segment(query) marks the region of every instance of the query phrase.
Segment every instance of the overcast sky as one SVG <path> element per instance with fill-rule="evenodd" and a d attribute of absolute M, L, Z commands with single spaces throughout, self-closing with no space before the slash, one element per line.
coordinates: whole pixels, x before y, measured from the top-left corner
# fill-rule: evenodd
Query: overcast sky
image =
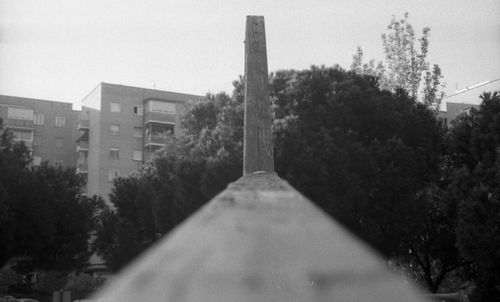
<path fill-rule="evenodd" d="M 419 33 L 424 26 L 431 27 L 429 61 L 441 66 L 447 85 L 446 92 L 450 94 L 465 87 L 500 78 L 500 0 L 432 0 L 406 1 L 262 0 L 253 1 L 219 0 L 144 0 L 140 1 L 76 0 L 0 0 L 0 94 L 78 103 L 100 82 L 105 82 L 150 88 L 154 85 L 158 89 L 203 95 L 208 92 L 232 91 L 232 81 L 243 73 L 245 15 L 265 15 L 269 70 L 290 69 L 304 69 L 312 65 L 340 65 L 348 70 L 357 46 L 363 47 L 366 58 L 382 59 L 382 44 L 380 36 L 385 30 L 393 14 L 401 18 L 406 11 L 410 13 L 410 22 Z M 483 88 L 500 90 L 500 80 Z M 465 101 L 455 96 L 452 101 Z"/>

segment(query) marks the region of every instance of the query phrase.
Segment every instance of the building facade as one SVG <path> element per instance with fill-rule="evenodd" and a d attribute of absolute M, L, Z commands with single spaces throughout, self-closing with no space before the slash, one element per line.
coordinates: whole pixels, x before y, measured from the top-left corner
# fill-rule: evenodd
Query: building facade
<path fill-rule="evenodd" d="M 457 92 L 449 96 L 445 97 L 446 105 L 446 111 L 440 111 L 440 117 L 445 121 L 448 126 L 450 126 L 452 121 L 456 119 L 459 115 L 464 114 L 468 114 L 472 108 L 479 109 L 481 101 L 481 95 L 485 92 L 491 92 L 500 90 L 500 81 L 497 80 L 492 81 L 488 81 L 484 83 L 472 86 Z"/>
<path fill-rule="evenodd" d="M 79 134 L 76 140 L 77 144 L 77 172 L 87 174 L 87 186 L 86 191 L 88 195 L 97 194 L 107 200 L 115 177 L 126 176 L 137 170 L 141 164 L 153 158 L 161 148 L 165 146 L 170 136 L 178 137 L 182 135 L 181 120 L 187 102 L 197 102 L 201 96 L 112 84 L 101 83 L 82 100 L 82 110 L 78 117 L 77 127 Z"/>
<path fill-rule="evenodd" d="M 463 114 L 467 114 L 470 112 L 471 108 L 479 109 L 479 105 L 476 104 L 460 103 L 447 102 L 446 105 L 446 111 L 441 114 L 441 116 L 445 121 L 448 126 L 450 125 L 451 121 L 455 120 L 459 115 Z"/>
<path fill-rule="evenodd" d="M 187 102 L 198 102 L 202 96 L 104 83 L 101 83 L 82 100 L 82 111 L 72 110 L 72 104 L 52 101 L 0 95 L 0 117 L 3 121 L 4 127 L 13 133 L 16 141 L 23 141 L 32 152 L 34 167 L 46 161 L 50 164 L 65 167 L 75 167 L 77 172 L 86 176 L 87 182 L 84 192 L 88 195 L 99 195 L 107 200 L 115 177 L 126 176 L 137 170 L 140 165 L 153 158 L 172 136 L 178 137 L 182 135 L 181 120 Z"/>
<path fill-rule="evenodd" d="M 64 167 L 75 167 L 77 155 L 74 151 L 74 145 L 76 134 L 76 124 L 78 112 L 73 110 L 71 103 L 67 103 L 35 99 L 0 95 L 0 118 L 3 122 L 5 128 L 12 132 L 16 141 L 23 141 L 32 152 L 33 166 L 38 166 L 45 161 L 52 165 L 56 165 Z"/>

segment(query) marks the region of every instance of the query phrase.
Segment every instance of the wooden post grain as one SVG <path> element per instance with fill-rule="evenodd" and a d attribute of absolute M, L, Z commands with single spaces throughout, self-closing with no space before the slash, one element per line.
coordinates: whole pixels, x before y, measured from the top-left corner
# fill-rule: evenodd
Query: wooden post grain
<path fill-rule="evenodd" d="M 269 94 L 269 89 L 265 33 L 264 16 L 247 16 L 246 25 L 245 48 L 245 105 L 244 128 L 244 154 L 243 173 L 244 175 L 259 171 L 273 172 L 274 168 L 272 135 L 272 117 Z"/>

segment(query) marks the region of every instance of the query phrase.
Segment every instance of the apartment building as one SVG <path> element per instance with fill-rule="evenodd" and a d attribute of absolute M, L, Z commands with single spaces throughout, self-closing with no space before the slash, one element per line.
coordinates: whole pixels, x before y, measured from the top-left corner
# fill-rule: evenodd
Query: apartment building
<path fill-rule="evenodd" d="M 23 141 L 32 152 L 33 162 L 34 167 L 40 165 L 42 161 L 46 161 L 50 164 L 66 167 L 74 167 L 76 162 L 77 155 L 74 149 L 75 138 L 77 134 L 75 124 L 77 120 L 78 112 L 73 110 L 71 103 L 67 103 L 36 99 L 10 96 L 0 95 L 0 118 L 3 122 L 5 128 L 12 132 L 16 141 Z"/>
<path fill-rule="evenodd" d="M 137 169 L 142 163 L 153 158 L 161 148 L 165 146 L 170 135 L 178 137 L 182 135 L 181 120 L 186 103 L 198 101 L 202 96 L 126 86 L 105 83 L 101 83 L 82 100 L 82 111 L 78 116 L 77 129 L 80 133 L 76 139 L 77 147 L 77 172 L 87 174 L 87 195 L 97 194 L 107 200 L 115 177 L 126 176 Z"/>
<path fill-rule="evenodd" d="M 500 78 L 492 81 L 488 81 L 474 86 L 468 87 L 448 96 L 445 98 L 446 104 L 446 111 L 440 111 L 440 117 L 445 121 L 448 126 L 450 126 L 452 121 L 456 119 L 459 115 L 464 114 L 468 114 L 472 108 L 479 109 L 481 101 L 480 95 L 481 96 L 483 92 L 491 92 L 500 90 Z"/>
<path fill-rule="evenodd" d="M 470 112 L 471 108 L 479 109 L 479 105 L 477 104 L 459 103 L 447 102 L 446 105 L 446 112 L 443 113 L 442 116 L 444 118 L 447 125 L 450 125 L 451 121 L 452 121 L 462 114 L 467 114 Z"/>

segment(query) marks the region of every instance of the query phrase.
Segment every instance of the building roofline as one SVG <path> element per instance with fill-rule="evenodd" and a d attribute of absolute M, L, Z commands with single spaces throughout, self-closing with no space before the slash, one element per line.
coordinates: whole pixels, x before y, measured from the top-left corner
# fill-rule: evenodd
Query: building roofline
<path fill-rule="evenodd" d="M 101 82 L 93 88 L 92 87 L 91 91 L 86 94 L 80 101 L 82 104 L 84 99 L 85 100 L 89 95 L 90 95 L 99 87 L 104 83 L 102 82 Z M 83 105 L 82 106 L 83 108 Z"/>
<path fill-rule="evenodd" d="M 141 90 L 148 90 L 154 92 L 159 92 L 168 93 L 176 95 L 190 96 L 193 97 L 203 98 L 205 96 L 192 94 L 178 92 L 174 92 L 170 91 L 157 89 L 147 88 L 140 87 L 127 85 L 110 83 L 105 82 L 101 82 L 98 86 L 100 85 L 104 85 L 113 86 L 123 87 Z"/>
<path fill-rule="evenodd" d="M 460 102 L 446 102 L 446 104 L 458 104 L 471 105 L 478 106 L 481 105 L 476 103 Z"/>
<path fill-rule="evenodd" d="M 53 100 L 42 99 L 27 97 L 17 96 L 0 94 L 0 97 L 4 97 L 21 99 L 35 101 L 41 101 L 45 102 L 58 103 L 70 105 L 72 106 L 74 104 L 70 102 L 55 101 Z"/>

